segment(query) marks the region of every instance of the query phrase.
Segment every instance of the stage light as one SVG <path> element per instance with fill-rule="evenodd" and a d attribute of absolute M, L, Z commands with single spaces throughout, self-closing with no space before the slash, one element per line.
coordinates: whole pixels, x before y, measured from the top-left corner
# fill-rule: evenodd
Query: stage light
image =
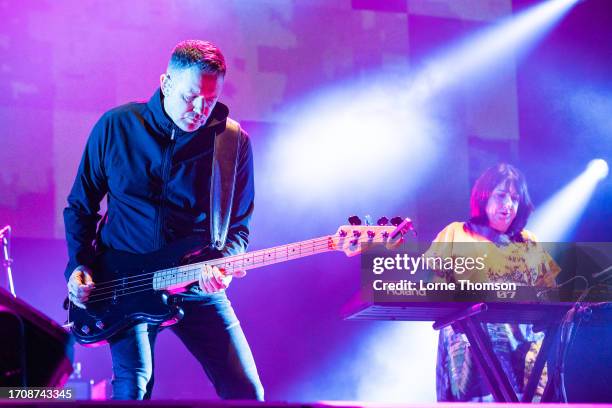
<path fill-rule="evenodd" d="M 587 171 L 591 173 L 596 180 L 602 180 L 606 178 L 609 172 L 608 164 L 605 160 L 601 159 L 593 159 L 587 166 Z"/>
<path fill-rule="evenodd" d="M 453 87 L 468 83 L 476 89 L 483 84 L 482 78 L 499 75 L 498 66 L 513 70 L 517 57 L 526 52 L 575 4 L 577 0 L 549 0 L 503 20 L 430 57 L 422 70 L 410 71 L 407 66 L 381 68 L 376 74 L 323 89 L 285 107 L 277 116 L 282 125 L 265 139 L 265 145 L 258 154 L 258 218 L 275 219 L 287 212 L 297 221 L 269 223 L 271 234 L 294 235 L 298 223 L 299 237 L 328 232 L 329 227 L 355 213 L 384 215 L 387 207 L 418 200 L 410 195 L 424 180 L 433 166 L 447 151 L 458 148 L 453 143 L 453 121 L 438 109 Z M 376 326 L 371 335 L 355 340 L 350 350 L 321 362 L 321 366 L 342 366 L 345 374 L 355 385 L 355 400 L 398 402 L 414 401 L 435 402 L 435 359 L 437 334 L 428 324 L 414 323 Z M 310 395 L 306 385 L 297 383 L 293 395 L 306 397 Z M 333 383 L 330 387 L 344 385 Z"/>
<path fill-rule="evenodd" d="M 327 198 L 332 196 L 353 197 L 359 201 L 358 195 L 385 197 L 392 191 L 385 186 L 385 180 L 393 180 L 398 173 L 404 174 L 402 189 L 409 190 L 419 182 L 414 179 L 427 173 L 428 162 L 435 161 L 438 151 L 443 149 L 444 129 L 447 124 L 436 122 L 436 112 L 432 108 L 434 97 L 454 86 L 476 78 L 499 73 L 495 68 L 501 64 L 513 67 L 516 56 L 527 51 L 534 42 L 543 35 L 575 4 L 577 0 L 549 0 L 495 23 L 491 26 L 433 55 L 422 70 L 411 73 L 406 70 L 399 76 L 386 73 L 321 91 L 280 113 L 293 125 L 282 127 L 274 138 L 273 146 L 265 155 L 265 178 L 275 183 L 275 189 L 280 195 L 276 201 L 293 201 L 299 207 L 318 208 L 329 208 Z M 413 164 L 408 168 L 399 165 L 409 161 Z M 439 140 L 432 141 L 432 135 Z"/>
<path fill-rule="evenodd" d="M 571 233 L 577 224 L 595 190 L 598 183 L 608 176 L 608 165 L 606 161 L 601 159 L 595 159 L 590 161 L 583 172 L 539 207 L 532 216 L 527 229 L 535 233 L 540 242 L 563 242 L 570 237 Z"/>
<path fill-rule="evenodd" d="M 514 68 L 516 56 L 527 51 L 534 42 L 545 33 L 575 4 L 577 0 L 549 0 L 510 16 L 448 47 L 429 58 L 424 69 L 412 73 L 407 66 L 382 68 L 376 75 L 364 76 L 319 91 L 290 105 L 277 116 L 285 123 L 268 140 L 268 147 L 258 155 L 262 163 L 257 174 L 267 182 L 261 195 L 265 206 L 272 208 L 280 203 L 284 209 L 291 208 L 294 213 L 317 213 L 322 226 L 326 216 L 330 222 L 361 211 L 365 213 L 393 211 L 391 204 L 409 196 L 422 182 L 438 158 L 451 148 L 449 141 L 454 137 L 453 126 L 440 112 L 440 93 L 450 91 L 454 85 L 475 81 L 476 87 L 486 75 L 498 75 L 498 65 Z"/>
<path fill-rule="evenodd" d="M 277 208 L 276 214 L 290 208 L 292 214 L 316 214 L 318 223 L 299 227 L 302 234 L 321 233 L 321 227 L 334 228 L 352 214 L 372 214 L 376 217 L 393 213 L 395 207 L 405 201 L 405 195 L 418 185 L 447 144 L 444 140 L 447 133 L 441 124 L 434 119 L 428 106 L 409 103 L 397 85 L 397 77 L 384 77 L 364 83 L 356 82 L 321 91 L 295 105 L 291 120 L 286 125 L 282 125 L 267 139 L 267 145 L 258 152 L 260 163 L 257 174 L 266 183 L 259 183 L 260 208 Z"/>
<path fill-rule="evenodd" d="M 502 71 L 515 65 L 517 59 L 529 50 L 537 40 L 543 36 L 576 4 L 578 0 L 549 0 L 503 19 L 492 26 L 466 38 L 457 44 L 451 44 L 444 50 L 431 57 L 425 67 L 418 75 L 414 81 L 414 91 L 417 96 L 430 98 L 435 94 L 450 87 L 464 83 L 471 79 L 482 80 L 488 76 L 498 75 L 500 70 L 495 67 L 502 67 Z"/>

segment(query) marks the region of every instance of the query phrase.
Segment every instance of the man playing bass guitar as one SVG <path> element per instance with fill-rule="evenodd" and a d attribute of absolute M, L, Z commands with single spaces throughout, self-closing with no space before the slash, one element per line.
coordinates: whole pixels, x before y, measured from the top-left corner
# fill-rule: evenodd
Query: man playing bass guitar
<path fill-rule="evenodd" d="M 89 137 L 64 214 L 69 260 L 65 274 L 68 283 L 69 299 L 77 308 L 86 309 L 100 282 L 96 274 L 97 258 L 106 251 L 115 250 L 133 254 L 145 254 L 163 249 L 178 242 L 192 242 L 192 246 L 185 245 L 185 251 L 206 248 L 211 258 L 237 254 L 246 251 L 254 197 L 252 151 L 248 135 L 228 117 L 228 108 L 218 101 L 223 85 L 226 69 L 224 57 L 216 46 L 206 41 L 190 40 L 181 42 L 175 47 L 166 70 L 160 77 L 160 87 L 146 103 L 129 103 L 106 112 L 95 125 Z M 198 281 L 180 295 L 184 318 L 171 328 L 203 367 L 220 397 L 227 399 L 263 399 L 263 390 L 249 346 L 225 292 L 230 279 L 218 267 L 202 266 Z M 140 321 L 122 330 L 108 340 L 113 362 L 113 399 L 150 399 L 153 383 L 153 350 L 159 325 Z M 102 220 L 98 213 L 101 201 L 106 195 L 108 209 Z M 232 132 L 235 137 L 234 148 L 227 148 Z"/>

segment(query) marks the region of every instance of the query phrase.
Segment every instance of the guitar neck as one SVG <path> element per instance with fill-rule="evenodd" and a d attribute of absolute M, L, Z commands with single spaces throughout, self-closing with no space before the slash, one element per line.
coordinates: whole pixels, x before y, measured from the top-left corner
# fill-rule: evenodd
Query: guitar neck
<path fill-rule="evenodd" d="M 233 275 L 236 271 L 247 270 L 314 255 L 335 250 L 334 242 L 331 235 L 261 250 L 220 258 L 162 270 L 155 272 L 153 278 L 153 287 L 157 290 L 178 290 L 198 281 L 203 265 L 209 265 L 224 269 L 226 275 Z"/>

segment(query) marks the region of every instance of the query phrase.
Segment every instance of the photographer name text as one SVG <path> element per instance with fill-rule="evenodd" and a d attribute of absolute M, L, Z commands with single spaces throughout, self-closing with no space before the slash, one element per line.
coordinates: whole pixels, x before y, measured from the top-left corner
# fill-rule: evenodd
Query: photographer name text
<path fill-rule="evenodd" d="M 466 291 L 492 291 L 505 290 L 510 291 L 517 290 L 517 283 L 509 282 L 472 282 L 468 280 L 457 280 L 457 282 L 431 282 L 420 280 L 415 281 L 403 280 L 393 282 L 389 282 L 378 279 L 372 282 L 372 286 L 375 291 L 385 291 L 389 292 L 404 291 L 453 291 L 457 290 Z"/>

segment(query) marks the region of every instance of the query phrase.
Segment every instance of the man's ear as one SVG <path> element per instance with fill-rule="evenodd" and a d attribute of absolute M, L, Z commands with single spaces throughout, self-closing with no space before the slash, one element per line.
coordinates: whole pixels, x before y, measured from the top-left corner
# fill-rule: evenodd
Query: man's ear
<path fill-rule="evenodd" d="M 160 75 L 160 88 L 163 95 L 166 96 L 169 94 L 171 87 L 171 79 L 169 74 L 168 73 L 164 73 Z"/>

